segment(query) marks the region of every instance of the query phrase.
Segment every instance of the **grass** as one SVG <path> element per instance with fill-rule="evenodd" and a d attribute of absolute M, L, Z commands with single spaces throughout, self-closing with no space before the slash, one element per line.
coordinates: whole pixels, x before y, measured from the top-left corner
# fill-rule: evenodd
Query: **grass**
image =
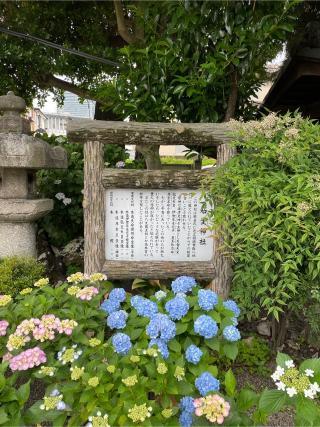
<path fill-rule="evenodd" d="M 190 159 L 185 158 L 187 157 L 182 157 L 164 156 L 166 157 L 161 157 L 161 163 L 165 165 L 192 165 L 194 160 Z M 202 166 L 207 166 L 214 165 L 216 164 L 216 160 L 212 158 L 204 157 L 202 161 Z M 132 160 L 127 159 L 126 162 L 127 165 L 133 164 Z"/>

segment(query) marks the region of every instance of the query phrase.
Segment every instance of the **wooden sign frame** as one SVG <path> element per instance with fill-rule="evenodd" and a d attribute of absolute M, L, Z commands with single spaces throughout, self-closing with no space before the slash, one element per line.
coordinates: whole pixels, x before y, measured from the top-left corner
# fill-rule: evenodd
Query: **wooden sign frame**
<path fill-rule="evenodd" d="M 217 148 L 217 167 L 221 166 L 235 154 L 235 149 L 228 144 L 233 140 L 232 127 L 229 123 L 151 123 L 103 121 L 68 118 L 67 133 L 69 142 L 84 143 L 84 198 L 83 202 L 84 218 L 84 271 L 88 274 L 105 270 L 111 279 L 113 274 L 118 278 L 125 278 L 129 275 L 124 271 L 120 273 L 112 270 L 112 265 L 107 265 L 104 258 L 105 220 L 105 190 L 104 185 L 108 185 L 108 174 L 113 175 L 109 168 L 104 174 L 103 144 L 133 145 L 137 144 L 150 148 L 154 146 L 157 150 L 160 145 L 182 145 L 203 147 L 208 146 Z M 209 278 L 211 282 L 211 288 L 223 296 L 228 294 L 231 276 L 231 257 L 223 248 L 223 240 L 216 236 L 213 240 L 213 263 L 207 263 L 195 262 L 194 267 L 187 261 L 189 265 L 180 264 L 181 270 L 177 271 L 176 264 L 168 262 L 157 267 L 154 262 L 154 275 L 156 279 L 164 277 L 166 271 L 171 275 L 191 274 L 201 278 Z M 179 182 L 179 176 L 183 177 L 183 173 L 188 172 L 195 174 L 204 171 L 173 171 L 178 177 L 173 181 Z M 164 171 L 153 170 L 147 176 L 162 174 Z M 122 270 L 128 269 L 128 262 L 124 261 Z M 143 174 L 148 174 L 149 171 L 139 171 L 144 182 Z M 145 265 L 142 273 L 146 277 L 146 269 L 150 267 Z M 106 270 L 109 266 L 112 272 Z M 173 170 L 164 172 L 168 174 Z M 147 178 L 151 182 L 153 178 Z"/>
<path fill-rule="evenodd" d="M 190 192 L 200 188 L 202 179 L 211 175 L 212 172 L 197 170 L 199 171 L 149 170 L 135 170 L 105 169 L 103 173 L 102 182 L 104 190 L 109 189 L 190 189 Z M 133 261 L 115 260 L 104 260 L 102 270 L 112 279 L 119 279 L 119 280 L 136 278 L 155 279 L 161 279 L 174 278 L 182 274 L 191 276 L 201 279 L 211 280 L 214 275 L 214 267 L 212 261 Z M 108 218 L 103 217 L 106 222 Z"/>

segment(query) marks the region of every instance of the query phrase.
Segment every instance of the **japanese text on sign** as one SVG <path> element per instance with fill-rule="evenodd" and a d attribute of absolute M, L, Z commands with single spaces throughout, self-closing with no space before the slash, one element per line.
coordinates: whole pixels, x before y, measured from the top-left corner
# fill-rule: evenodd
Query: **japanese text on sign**
<path fill-rule="evenodd" d="M 106 227 L 105 254 L 107 260 L 150 261 L 209 261 L 212 257 L 213 247 L 210 233 L 207 229 L 203 218 L 206 212 L 202 209 L 200 199 L 201 192 L 181 189 L 177 190 L 117 189 L 106 190 Z"/>

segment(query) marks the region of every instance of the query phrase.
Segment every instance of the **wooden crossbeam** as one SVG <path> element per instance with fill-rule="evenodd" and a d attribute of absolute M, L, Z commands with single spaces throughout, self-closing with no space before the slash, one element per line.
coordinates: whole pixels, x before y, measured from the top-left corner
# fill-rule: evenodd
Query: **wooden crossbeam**
<path fill-rule="evenodd" d="M 67 134 L 70 142 L 81 143 L 85 143 L 89 141 L 98 141 L 104 144 L 133 145 L 141 144 L 146 145 L 184 145 L 207 146 L 215 146 L 227 143 L 232 140 L 231 127 L 226 123 L 147 123 L 116 121 L 105 121 L 85 119 L 69 119 L 67 125 Z"/>
<path fill-rule="evenodd" d="M 207 177 L 211 177 L 215 170 L 167 170 L 142 170 L 130 169 L 126 170 L 122 169 L 114 169 L 108 168 L 103 170 L 102 179 L 102 183 L 105 188 L 156 188 L 160 189 L 183 188 L 198 189 L 201 185 L 201 180 Z"/>

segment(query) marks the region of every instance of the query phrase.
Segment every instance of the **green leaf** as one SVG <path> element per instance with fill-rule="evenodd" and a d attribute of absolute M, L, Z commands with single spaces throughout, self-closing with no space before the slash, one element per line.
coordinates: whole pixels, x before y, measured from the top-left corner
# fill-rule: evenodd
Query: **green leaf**
<path fill-rule="evenodd" d="M 276 413 L 280 411 L 283 407 L 285 405 L 286 399 L 286 393 L 279 390 L 264 390 L 261 395 L 258 406 L 259 409 L 269 415 L 270 414 Z"/>
<path fill-rule="evenodd" d="M 7 414 L 4 408 L 0 408 L 0 425 L 6 423 L 9 419 Z"/>
<path fill-rule="evenodd" d="M 224 382 L 227 395 L 233 398 L 236 392 L 236 379 L 231 369 L 230 369 L 226 372 L 225 376 L 225 380 Z"/>
<path fill-rule="evenodd" d="M 169 349 L 177 353 L 181 353 L 181 346 L 177 340 L 175 339 L 171 340 L 170 340 L 168 345 Z"/>
<path fill-rule="evenodd" d="M 252 408 L 257 402 L 258 402 L 259 398 L 258 394 L 253 391 L 249 389 L 242 389 L 239 394 L 238 397 L 237 402 L 237 406 L 239 410 L 245 412 Z"/>
<path fill-rule="evenodd" d="M 320 410 L 318 405 L 310 400 L 301 395 L 297 395 L 296 406 L 296 414 L 302 422 L 303 420 L 305 425 L 310 423 L 310 425 L 314 425 L 313 422 L 316 418 L 320 416 Z"/>
<path fill-rule="evenodd" d="M 1 392 L 3 388 L 4 388 L 6 383 L 6 379 L 5 379 L 4 375 L 0 374 L 0 392 Z"/>
<path fill-rule="evenodd" d="M 185 332 L 188 328 L 188 323 L 180 323 L 176 325 L 176 335 L 179 335 Z"/>
<path fill-rule="evenodd" d="M 238 347 L 237 343 L 227 343 L 223 345 L 223 351 L 224 353 L 229 359 L 234 360 L 235 360 L 238 354 Z"/>
<path fill-rule="evenodd" d="M 291 360 L 292 360 L 291 357 L 284 353 L 278 352 L 277 354 L 276 361 L 277 365 L 282 367 L 284 368 L 286 367 L 285 362 Z"/>
<path fill-rule="evenodd" d="M 18 389 L 16 393 L 19 404 L 22 406 L 28 401 L 30 394 L 30 379 L 28 382 L 24 384 Z"/>
<path fill-rule="evenodd" d="M 132 284 L 132 288 L 133 290 L 135 289 L 142 288 L 148 285 L 147 281 L 146 281 L 142 279 L 135 279 Z"/>
<path fill-rule="evenodd" d="M 219 339 L 215 338 L 210 338 L 212 339 L 206 339 L 205 342 L 207 346 L 211 349 L 216 351 L 219 352 L 220 348 L 220 343 Z"/>
<path fill-rule="evenodd" d="M 145 329 L 139 328 L 137 328 L 130 332 L 130 336 L 132 340 L 134 340 L 138 338 L 144 330 Z"/>
<path fill-rule="evenodd" d="M 307 369 L 311 369 L 313 370 L 315 375 L 319 375 L 320 373 L 320 359 L 308 359 L 304 361 L 303 361 L 300 366 L 299 369 L 300 372 L 304 372 L 306 368 Z"/>

